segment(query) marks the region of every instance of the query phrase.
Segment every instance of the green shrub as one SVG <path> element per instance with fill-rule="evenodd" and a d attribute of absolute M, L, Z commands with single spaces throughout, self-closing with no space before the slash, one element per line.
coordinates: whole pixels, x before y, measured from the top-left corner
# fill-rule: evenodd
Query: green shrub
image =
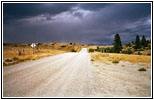
<path fill-rule="evenodd" d="M 127 54 L 132 54 L 133 52 L 129 49 L 125 51 L 123 51 L 120 53 Z"/>
<path fill-rule="evenodd" d="M 14 47 L 18 47 L 18 45 L 16 44 L 14 44 Z"/>
<path fill-rule="evenodd" d="M 112 63 L 119 63 L 119 61 L 115 60 L 113 60 Z"/>
<path fill-rule="evenodd" d="M 64 45 L 62 46 L 60 47 L 67 47 Z"/>
<path fill-rule="evenodd" d="M 22 55 L 22 51 L 20 50 L 18 50 L 18 55 L 21 56 Z"/>
<path fill-rule="evenodd" d="M 114 51 L 114 49 L 113 48 L 109 48 L 109 53 L 113 53 Z"/>
<path fill-rule="evenodd" d="M 127 54 L 127 51 L 121 51 L 121 53 L 126 54 Z"/>
<path fill-rule="evenodd" d="M 142 53 L 140 52 L 138 52 L 138 55 L 142 55 Z"/>
<path fill-rule="evenodd" d="M 94 61 L 92 58 L 91 61 Z"/>
<path fill-rule="evenodd" d="M 90 47 L 89 52 L 94 52 L 94 49 L 91 49 Z"/>
<path fill-rule="evenodd" d="M 74 49 L 72 49 L 72 52 L 76 52 L 76 50 Z"/>
<path fill-rule="evenodd" d="M 144 51 L 144 49 L 138 49 L 138 51 Z"/>
<path fill-rule="evenodd" d="M 129 48 L 127 51 L 128 54 L 132 54 L 133 53 Z"/>
<path fill-rule="evenodd" d="M 100 51 L 100 49 L 98 45 L 97 48 L 95 51 Z"/>
<path fill-rule="evenodd" d="M 38 43 L 38 45 L 42 45 L 42 43 Z"/>
<path fill-rule="evenodd" d="M 136 50 L 136 46 L 134 44 L 133 48 Z"/>
<path fill-rule="evenodd" d="M 148 48 L 151 49 L 151 45 L 148 45 Z"/>
<path fill-rule="evenodd" d="M 127 43 L 126 45 L 127 47 L 131 47 L 131 43 Z"/>
<path fill-rule="evenodd" d="M 16 57 L 14 57 L 13 60 L 18 60 L 18 58 Z"/>
<path fill-rule="evenodd" d="M 151 53 L 146 54 L 149 56 L 151 56 Z"/>
<path fill-rule="evenodd" d="M 7 66 L 7 63 L 5 62 L 3 62 L 3 66 Z"/>
<path fill-rule="evenodd" d="M 101 53 L 102 52 L 109 53 L 113 53 L 114 51 L 114 49 L 112 48 L 100 48 Z"/>
<path fill-rule="evenodd" d="M 10 59 L 6 59 L 5 62 L 12 62 L 14 60 Z"/>
<path fill-rule="evenodd" d="M 145 68 L 142 68 L 138 69 L 138 71 L 146 71 L 146 69 Z"/>

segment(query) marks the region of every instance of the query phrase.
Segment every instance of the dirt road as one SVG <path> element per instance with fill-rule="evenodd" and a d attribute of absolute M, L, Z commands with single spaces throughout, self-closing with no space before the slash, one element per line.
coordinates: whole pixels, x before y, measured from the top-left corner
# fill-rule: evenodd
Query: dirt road
<path fill-rule="evenodd" d="M 131 70 L 127 71 L 129 69 L 119 69 L 116 73 L 115 67 L 113 67 L 109 68 L 109 66 L 105 67 L 105 66 L 97 63 L 97 62 L 92 64 L 90 55 L 87 53 L 87 49 L 83 48 L 79 53 L 66 53 L 54 56 L 48 57 L 33 61 L 28 62 L 7 67 L 4 67 L 3 72 L 3 96 L 6 97 L 14 97 L 18 96 L 23 97 L 75 97 L 98 97 L 111 96 L 109 97 L 118 96 L 150 96 L 150 87 L 151 89 L 150 80 L 151 76 L 150 75 L 150 70 L 149 70 L 142 74 L 131 74 Z M 116 76 L 116 75 L 120 76 L 120 72 L 121 74 L 126 76 L 121 76 L 121 78 L 117 77 Z M 126 77 L 126 80 L 122 79 L 122 77 Z M 142 79 L 137 79 L 141 76 Z M 102 69 L 102 68 L 106 68 L 107 69 Z M 137 78 L 134 78 L 134 76 L 137 77 Z M 131 78 L 133 79 L 135 80 L 131 80 Z M 126 72 L 126 74 L 123 73 Z"/>

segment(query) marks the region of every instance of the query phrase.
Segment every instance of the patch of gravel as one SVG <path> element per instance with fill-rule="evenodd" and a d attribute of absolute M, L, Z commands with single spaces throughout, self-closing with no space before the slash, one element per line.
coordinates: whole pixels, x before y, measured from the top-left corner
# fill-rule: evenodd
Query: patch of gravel
<path fill-rule="evenodd" d="M 106 94 L 110 94 L 108 95 L 112 97 L 114 96 L 119 97 L 150 97 L 151 95 L 151 69 L 147 69 L 147 71 L 142 72 L 138 71 L 138 69 L 144 67 L 137 64 L 133 64 L 129 62 L 125 62 L 121 61 L 120 62 L 116 64 L 112 64 L 112 63 L 108 65 L 98 62 L 94 61 L 96 62 L 93 62 L 94 68 L 96 70 L 95 74 L 96 72 L 98 74 L 97 79 L 99 80 L 97 80 L 101 88 L 100 90 L 103 92 L 104 91 L 106 91 Z"/>

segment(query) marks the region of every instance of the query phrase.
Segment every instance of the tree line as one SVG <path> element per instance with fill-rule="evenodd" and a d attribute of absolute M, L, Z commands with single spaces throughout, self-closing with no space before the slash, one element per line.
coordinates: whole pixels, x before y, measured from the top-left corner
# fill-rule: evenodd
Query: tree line
<path fill-rule="evenodd" d="M 137 49 L 144 48 L 148 46 L 148 43 L 150 43 L 150 40 L 146 40 L 145 36 L 143 34 L 141 41 L 139 35 L 136 35 L 135 44 L 132 40 L 132 44 L 136 45 L 132 48 Z M 122 44 L 119 34 L 117 33 L 114 38 L 113 47 L 114 54 L 115 53 L 120 53 L 120 52 L 122 49 Z M 132 45 L 130 43 L 127 45 Z"/>
<path fill-rule="evenodd" d="M 150 42 L 150 40 L 146 40 L 145 36 L 143 34 L 141 41 L 138 35 L 136 35 L 136 37 L 134 49 L 139 49 L 143 47 L 143 48 L 147 47 Z"/>
<path fill-rule="evenodd" d="M 98 52 L 113 53 L 122 53 L 127 54 L 131 54 L 134 52 L 130 49 L 132 48 L 128 48 L 127 50 L 122 50 L 123 48 L 121 39 L 119 34 L 117 34 L 119 33 L 115 34 L 113 44 L 112 42 L 113 47 L 101 48 L 100 49 L 98 45 L 97 49 L 91 49 L 90 47 L 89 52 L 91 52 L 98 51 Z M 150 40 L 146 40 L 145 35 L 142 35 L 142 38 L 140 39 L 139 35 L 136 35 L 135 43 L 133 40 L 131 44 L 130 42 L 125 44 L 127 46 L 125 47 L 130 47 L 134 48 L 135 51 L 140 51 L 144 49 L 145 49 L 145 47 L 151 48 L 150 45 L 148 45 L 151 41 Z"/>
<path fill-rule="evenodd" d="M 101 48 L 100 49 L 98 45 L 97 49 L 93 50 L 95 49 L 89 49 L 90 52 L 98 51 L 99 52 L 114 53 L 120 53 L 121 52 L 122 53 L 129 54 L 133 53 L 130 48 L 129 48 L 125 51 L 122 51 L 123 48 L 122 45 L 121 39 L 119 34 L 117 34 L 119 33 L 115 34 L 113 44 L 112 42 L 113 47 Z M 143 35 L 141 39 L 141 41 L 139 35 L 136 35 L 135 43 L 133 40 L 131 44 L 130 42 L 124 45 L 128 46 L 126 47 L 132 47 L 136 50 L 140 50 L 138 49 L 142 48 L 145 49 L 143 48 L 148 47 L 148 45 L 151 41 L 150 40 L 146 40 L 145 36 Z"/>

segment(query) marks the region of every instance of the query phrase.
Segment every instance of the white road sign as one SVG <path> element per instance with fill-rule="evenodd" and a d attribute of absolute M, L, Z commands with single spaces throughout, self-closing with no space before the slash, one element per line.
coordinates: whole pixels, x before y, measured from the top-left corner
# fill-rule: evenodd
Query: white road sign
<path fill-rule="evenodd" d="M 31 46 L 33 48 L 37 45 L 34 43 L 32 43 Z"/>

